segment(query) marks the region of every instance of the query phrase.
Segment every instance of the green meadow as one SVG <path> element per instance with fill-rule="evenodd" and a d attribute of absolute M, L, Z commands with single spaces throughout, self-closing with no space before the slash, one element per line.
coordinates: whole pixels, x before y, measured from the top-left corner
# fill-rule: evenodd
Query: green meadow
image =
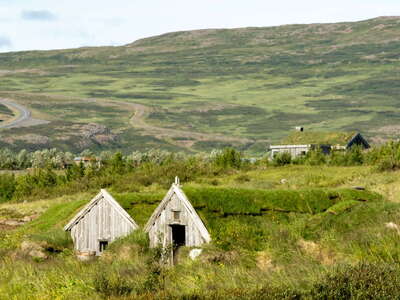
<path fill-rule="evenodd" d="M 373 166 L 288 165 L 277 167 L 267 164 L 221 169 L 210 169 L 206 164 L 194 171 L 177 162 L 159 166 L 145 165 L 128 173 L 121 173 L 114 169 L 106 169 L 88 182 L 85 176 L 70 187 L 36 190 L 28 196 L 0 204 L 0 221 L 21 219 L 27 216 L 36 216 L 33 220 L 17 227 L 3 226 L 0 235 L 0 299 L 285 299 L 390 299 L 400 296 L 399 274 L 400 206 L 399 171 L 379 171 Z M 189 248 L 183 248 L 179 254 L 179 263 L 171 268 L 160 263 L 160 249 L 149 249 L 147 235 L 142 231 L 146 222 L 165 194 L 178 168 L 183 182 L 183 189 L 211 234 L 212 242 L 203 247 L 203 253 L 194 261 L 188 257 Z M 71 237 L 61 229 L 98 191 L 99 186 L 105 187 L 135 220 L 141 229 L 113 243 L 103 256 L 88 262 L 79 262 L 74 255 Z M 30 247 L 39 247 L 46 257 L 36 257 L 29 252 Z M 24 175 L 17 175 L 20 183 Z"/>

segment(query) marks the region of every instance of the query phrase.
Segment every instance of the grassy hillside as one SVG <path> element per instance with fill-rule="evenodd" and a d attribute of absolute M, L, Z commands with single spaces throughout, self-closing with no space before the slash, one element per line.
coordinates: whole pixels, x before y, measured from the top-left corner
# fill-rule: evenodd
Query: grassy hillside
<path fill-rule="evenodd" d="M 78 262 L 72 254 L 72 244 L 68 234 L 62 233 L 62 228 L 75 213 L 95 195 L 96 191 L 84 193 L 77 192 L 57 198 L 30 202 L 0 204 L 0 222 L 34 216 L 34 220 L 19 226 L 0 225 L 0 299 L 195 299 L 345 299 L 354 298 L 385 299 L 385 295 L 400 296 L 399 271 L 399 225 L 400 207 L 399 172 L 379 172 L 370 167 L 284 166 L 234 171 L 212 177 L 200 177 L 184 184 L 185 192 L 210 231 L 212 242 L 194 262 L 187 257 L 189 249 L 182 249 L 178 265 L 173 268 L 166 268 L 158 264 L 158 252 L 149 250 L 146 236 L 140 231 L 111 245 L 102 258 L 89 262 Z M 132 184 L 132 177 L 108 187 L 109 191 L 134 218 L 142 228 L 168 188 L 154 183 Z M 48 257 L 36 257 L 31 252 L 37 248 Z M 351 189 L 354 185 L 367 187 L 365 191 Z"/>
<path fill-rule="evenodd" d="M 88 148 L 98 151 L 106 149 L 122 149 L 127 152 L 155 147 L 163 147 L 171 150 L 202 151 L 231 144 L 252 153 L 261 153 L 269 142 L 280 141 L 294 125 L 302 125 L 309 129 L 321 131 L 346 131 L 359 130 L 376 142 L 391 138 L 398 138 L 399 118 L 399 51 L 400 17 L 386 17 L 351 23 L 297 25 L 263 28 L 250 28 L 177 32 L 140 40 L 122 47 L 105 47 L 50 51 L 37 51 L 0 54 L 0 96 L 14 99 L 32 109 L 34 118 L 49 120 L 49 124 L 21 129 L 2 130 L 1 146 L 32 149 L 53 146 L 76 151 Z M 82 129 L 86 123 L 97 123 L 107 128 L 88 137 L 89 130 Z M 46 144 L 37 144 L 25 137 L 31 134 L 50 136 Z"/>

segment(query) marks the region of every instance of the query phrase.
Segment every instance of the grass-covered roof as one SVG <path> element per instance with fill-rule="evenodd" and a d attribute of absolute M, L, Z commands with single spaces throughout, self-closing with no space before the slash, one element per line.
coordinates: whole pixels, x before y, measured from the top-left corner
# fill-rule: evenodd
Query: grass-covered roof
<path fill-rule="evenodd" d="M 201 218 L 211 235 L 214 244 L 223 249 L 227 249 L 239 247 L 252 251 L 262 251 L 265 241 L 269 239 L 272 233 L 278 224 L 288 224 L 300 217 L 309 220 L 318 215 L 322 217 L 332 215 L 338 216 L 357 207 L 376 202 L 381 199 L 380 195 L 372 192 L 349 189 L 313 189 L 291 190 L 265 190 L 207 187 L 192 187 L 188 186 L 183 189 L 189 200 Z M 112 195 L 139 225 L 144 225 L 160 202 L 164 194 L 153 194 L 133 193 L 117 194 Z"/>
<path fill-rule="evenodd" d="M 373 201 L 379 199 L 380 195 L 367 191 L 361 191 L 350 189 L 313 189 L 291 190 L 266 190 L 223 188 L 206 187 L 202 188 L 184 187 L 184 190 L 194 208 L 207 220 L 211 215 L 221 217 L 232 215 L 261 215 L 267 211 L 316 214 L 324 212 L 340 202 L 355 201 L 363 202 L 366 201 Z M 140 224 L 144 225 L 154 210 L 162 200 L 164 194 L 158 193 L 153 194 L 133 193 L 127 193 L 123 194 L 112 194 L 115 198 L 128 213 Z"/>
<path fill-rule="evenodd" d="M 309 144 L 319 144 L 340 145 L 346 145 L 356 133 L 355 131 L 349 132 L 309 132 L 305 131 L 301 132 L 296 131 L 291 134 L 282 140 L 282 144 L 288 145 Z"/>

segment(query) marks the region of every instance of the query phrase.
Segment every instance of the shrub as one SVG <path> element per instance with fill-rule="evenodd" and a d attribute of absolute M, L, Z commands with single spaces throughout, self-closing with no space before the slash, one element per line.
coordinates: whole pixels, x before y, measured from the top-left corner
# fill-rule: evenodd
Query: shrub
<path fill-rule="evenodd" d="M 362 165 L 364 161 L 364 157 L 363 155 L 362 148 L 359 146 L 353 146 L 350 150 L 346 152 L 348 159 L 347 158 L 348 165 Z"/>
<path fill-rule="evenodd" d="M 273 161 L 273 165 L 278 166 L 282 166 L 290 164 L 292 160 L 291 155 L 289 152 L 282 152 L 284 153 L 279 153 L 274 156 Z"/>
<path fill-rule="evenodd" d="M 27 195 L 31 194 L 33 190 L 35 187 L 35 182 L 33 178 L 33 177 L 28 174 L 27 175 L 23 175 L 19 176 L 16 178 L 16 182 L 14 198 L 19 199 Z"/>
<path fill-rule="evenodd" d="M 302 295 L 303 293 L 292 288 L 283 286 L 279 287 L 267 286 L 269 287 L 263 287 L 261 290 L 257 291 L 252 295 L 250 295 L 249 299 L 255 300 L 262 299 L 267 299 L 276 300 L 280 299 L 287 300 L 292 300 L 303 299 Z"/>
<path fill-rule="evenodd" d="M 66 172 L 66 176 L 65 174 L 67 181 L 69 181 L 76 180 L 81 178 L 84 177 L 85 173 L 85 168 L 83 163 L 81 161 L 80 164 L 74 164 L 67 168 Z"/>
<path fill-rule="evenodd" d="M 321 165 L 326 163 L 327 156 L 323 153 L 321 148 L 316 148 L 318 149 L 314 149 L 308 152 L 306 156 L 305 162 L 310 165 Z"/>
<path fill-rule="evenodd" d="M 240 183 L 242 183 L 251 181 L 251 179 L 247 174 L 243 174 L 238 176 L 235 178 L 235 182 L 236 181 Z"/>
<path fill-rule="evenodd" d="M 108 272 L 104 270 L 99 270 L 98 274 L 95 278 L 94 282 L 94 287 L 97 292 L 107 297 L 116 296 L 125 296 L 130 294 L 134 289 L 132 285 L 126 278 L 126 277 L 121 275 L 117 272 Z"/>
<path fill-rule="evenodd" d="M 15 176 L 12 174 L 1 174 L 0 177 L 0 203 L 5 202 L 11 200 L 14 194 L 15 190 Z"/>
<path fill-rule="evenodd" d="M 400 299 L 400 269 L 398 265 L 391 265 L 382 263 L 378 264 L 365 263 L 361 263 L 355 266 L 345 266 L 339 267 L 327 274 L 321 281 L 314 284 L 310 292 L 310 296 L 314 299 Z"/>
<path fill-rule="evenodd" d="M 214 164 L 219 167 L 227 168 L 229 167 L 239 169 L 242 165 L 242 154 L 234 149 L 232 148 L 226 148 L 221 152 L 216 154 L 215 158 L 214 159 Z"/>
<path fill-rule="evenodd" d="M 398 167 L 397 162 L 390 158 L 391 157 L 386 157 L 379 160 L 376 165 L 376 169 L 381 172 L 388 171 L 393 171 L 397 169 Z"/>
<path fill-rule="evenodd" d="M 170 257 L 172 250 L 171 246 L 163 248 L 160 244 L 158 247 L 151 249 L 149 258 L 146 262 L 147 268 L 147 272 L 145 280 L 143 284 L 143 291 L 152 292 L 165 289 L 165 283 L 167 272 L 166 268 L 167 268 Z"/>
<path fill-rule="evenodd" d="M 303 299 L 302 297 L 303 293 L 301 291 L 297 291 L 289 287 L 283 287 L 285 286 L 278 287 L 266 286 L 256 290 L 238 289 L 227 290 L 213 291 L 204 291 L 203 293 L 196 295 L 189 295 L 182 297 L 182 299 L 189 300 L 222 300 L 226 299 L 237 300 L 244 300 L 242 299 L 251 300 L 292 300 Z"/>
<path fill-rule="evenodd" d="M 398 169 L 400 166 L 400 142 L 388 142 L 388 143 L 378 148 L 372 149 L 368 154 L 366 158 L 367 162 L 370 164 L 376 165 L 377 171 L 389 171 Z"/>

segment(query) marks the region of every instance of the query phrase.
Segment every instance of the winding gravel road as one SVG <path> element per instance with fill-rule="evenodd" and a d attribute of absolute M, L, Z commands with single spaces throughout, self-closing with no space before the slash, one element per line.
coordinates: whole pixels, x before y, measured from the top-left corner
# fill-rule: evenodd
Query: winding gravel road
<path fill-rule="evenodd" d="M 19 126 L 21 123 L 31 118 L 31 112 L 25 107 L 9 100 L 1 99 L 0 100 L 0 104 L 3 104 L 14 109 L 15 110 L 19 111 L 19 115 L 14 119 L 3 124 L 0 123 L 0 128 L 11 128 Z"/>

